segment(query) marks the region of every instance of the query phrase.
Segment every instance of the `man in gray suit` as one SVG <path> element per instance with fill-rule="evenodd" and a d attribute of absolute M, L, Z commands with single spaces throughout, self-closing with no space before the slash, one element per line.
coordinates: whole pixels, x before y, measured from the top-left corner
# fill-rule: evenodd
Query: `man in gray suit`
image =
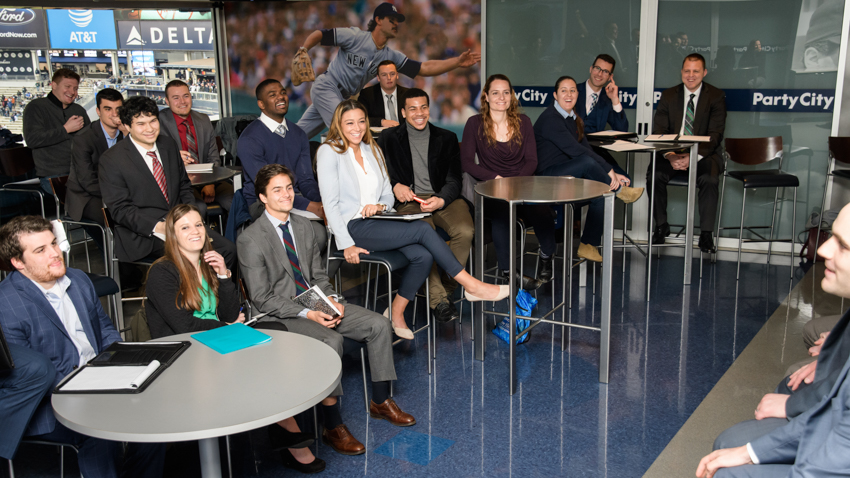
<path fill-rule="evenodd" d="M 173 80 L 165 86 L 166 103 L 170 106 L 160 111 L 159 118 L 163 132 L 177 143 L 181 158 L 185 165 L 194 164 L 213 163 L 217 166 L 222 166 L 213 127 L 207 115 L 192 110 L 192 96 L 187 84 L 180 80 Z M 206 204 L 215 202 L 229 212 L 234 192 L 233 185 L 227 182 L 223 182 L 216 185 L 207 185 L 199 190 L 193 190 L 199 208 L 203 217 L 206 217 Z"/>
<path fill-rule="evenodd" d="M 283 165 L 274 163 L 262 167 L 257 174 L 254 184 L 258 198 L 265 206 L 265 212 L 238 237 L 239 263 L 253 303 L 259 312 L 268 313 L 260 321 L 276 321 L 286 326 L 289 331 L 318 339 L 333 348 L 342 356 L 344 337 L 365 343 L 368 351 L 373 389 L 370 413 L 373 418 L 384 419 L 397 426 L 410 426 L 416 423 L 414 417 L 402 411 L 389 395 L 390 381 L 396 379 L 392 347 L 392 330 L 388 319 L 364 308 L 346 303 L 341 296 L 334 294 L 321 260 L 319 250 L 323 245 L 316 242 L 315 234 L 309 220 L 290 213 L 295 195 L 293 187 L 294 174 Z M 336 397 L 342 394 L 341 384 L 323 401 L 324 423 L 323 441 L 341 454 L 354 455 L 365 453 L 365 447 L 353 436 L 342 422 Z M 341 314 L 336 317 L 300 306 L 289 298 L 299 295 L 312 286 L 321 288 Z"/>
<path fill-rule="evenodd" d="M 812 383 L 807 388 L 821 389 L 820 399 L 816 404 L 784 425 L 741 446 L 717 450 L 702 459 L 695 474 L 699 477 L 743 477 L 765 477 L 788 476 L 826 477 L 845 476 L 850 467 L 850 432 L 850 381 L 848 375 L 850 367 L 850 310 L 839 321 L 824 342 L 818 360 Z M 825 276 L 821 284 L 824 291 L 843 297 L 850 297 L 850 209 L 850 204 L 842 209 L 833 226 L 833 236 L 817 251 L 825 260 Z"/>

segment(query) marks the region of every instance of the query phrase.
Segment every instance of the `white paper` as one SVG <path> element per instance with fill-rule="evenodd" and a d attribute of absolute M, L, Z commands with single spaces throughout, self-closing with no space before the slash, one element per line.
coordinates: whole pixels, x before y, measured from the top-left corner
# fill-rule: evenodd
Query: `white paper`
<path fill-rule="evenodd" d="M 619 140 L 613 143 L 605 145 L 601 145 L 601 147 L 615 152 L 636 151 L 650 150 L 654 148 L 653 147 L 637 143 L 630 142 L 626 141 L 621 141 Z"/>
<path fill-rule="evenodd" d="M 658 141 L 675 141 L 679 135 L 673 134 L 660 134 L 658 135 L 649 135 L 643 140 L 649 142 Z"/>
<path fill-rule="evenodd" d="M 686 142 L 710 142 L 711 139 L 710 136 L 704 136 L 684 135 L 680 135 L 677 141 Z"/>
<path fill-rule="evenodd" d="M 214 163 L 202 163 L 198 164 L 198 163 L 185 165 L 185 168 L 188 173 L 212 172 L 213 170 Z"/>
<path fill-rule="evenodd" d="M 64 391 L 116 390 L 137 388 L 141 383 L 161 365 L 158 361 L 153 361 L 147 366 L 88 366 L 84 368 L 69 381 L 60 388 Z"/>
<path fill-rule="evenodd" d="M 632 133 L 610 130 L 603 130 L 605 131 L 600 131 L 592 133 L 588 133 L 587 136 L 598 137 L 607 137 L 612 136 L 627 135 Z"/>

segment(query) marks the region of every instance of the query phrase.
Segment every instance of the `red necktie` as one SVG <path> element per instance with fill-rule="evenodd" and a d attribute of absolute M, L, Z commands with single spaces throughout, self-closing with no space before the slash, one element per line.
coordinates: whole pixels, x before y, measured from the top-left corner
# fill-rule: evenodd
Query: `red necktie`
<path fill-rule="evenodd" d="M 153 175 L 167 202 L 169 201 L 167 190 L 167 185 L 165 175 L 161 164 L 155 152 L 154 151 L 150 151 L 146 154 L 151 158 L 152 162 Z"/>

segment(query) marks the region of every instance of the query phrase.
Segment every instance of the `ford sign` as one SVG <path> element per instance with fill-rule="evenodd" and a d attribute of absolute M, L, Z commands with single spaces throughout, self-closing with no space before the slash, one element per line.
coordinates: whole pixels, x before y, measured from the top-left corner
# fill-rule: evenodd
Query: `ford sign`
<path fill-rule="evenodd" d="M 36 17 L 35 12 L 31 9 L 11 9 L 3 8 L 0 12 L 0 25 L 13 26 L 18 26 L 27 24 L 33 21 Z"/>

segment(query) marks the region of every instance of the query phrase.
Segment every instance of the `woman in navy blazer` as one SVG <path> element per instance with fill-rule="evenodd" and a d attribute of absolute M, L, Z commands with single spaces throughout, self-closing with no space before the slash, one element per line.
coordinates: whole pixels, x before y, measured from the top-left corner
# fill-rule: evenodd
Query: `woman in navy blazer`
<path fill-rule="evenodd" d="M 473 301 L 505 299 L 509 293 L 509 286 L 497 286 L 479 281 L 466 272 L 446 244 L 425 221 L 367 220 L 382 211 L 391 211 L 394 198 L 382 152 L 372 137 L 367 120 L 368 115 L 364 106 L 355 100 L 345 100 L 336 108 L 325 143 L 317 151 L 317 163 L 319 186 L 328 223 L 339 249 L 343 250 L 346 261 L 353 264 L 359 263 L 360 255 L 375 251 L 397 250 L 406 256 L 409 262 L 396 295 L 392 302 L 392 325 L 397 336 L 410 340 L 414 337 L 404 321 L 404 310 L 428 277 L 433 261 L 465 288 L 466 300 Z"/>

